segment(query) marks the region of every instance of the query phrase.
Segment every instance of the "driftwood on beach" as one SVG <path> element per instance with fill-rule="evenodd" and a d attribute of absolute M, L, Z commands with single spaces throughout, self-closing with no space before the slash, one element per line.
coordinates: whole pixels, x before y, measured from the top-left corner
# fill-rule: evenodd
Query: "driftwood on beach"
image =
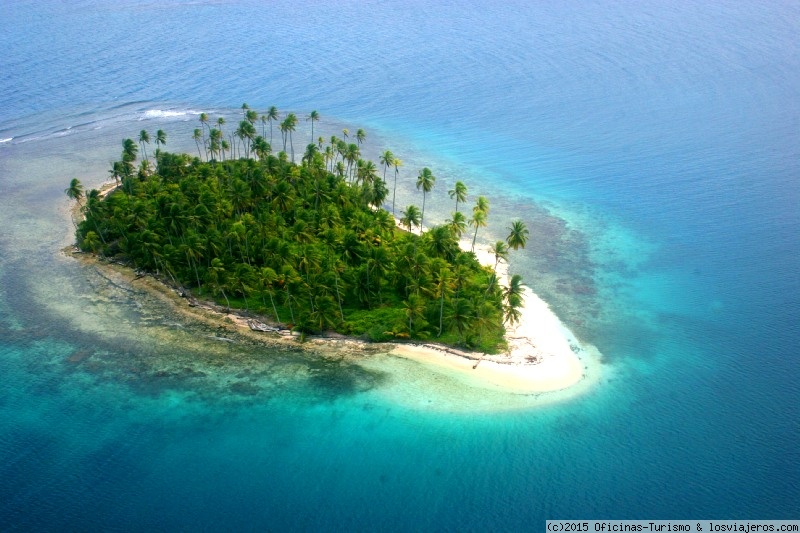
<path fill-rule="evenodd" d="M 265 332 L 279 332 L 280 328 L 268 325 L 262 322 L 254 320 L 248 320 L 247 323 L 250 329 L 254 331 Z"/>

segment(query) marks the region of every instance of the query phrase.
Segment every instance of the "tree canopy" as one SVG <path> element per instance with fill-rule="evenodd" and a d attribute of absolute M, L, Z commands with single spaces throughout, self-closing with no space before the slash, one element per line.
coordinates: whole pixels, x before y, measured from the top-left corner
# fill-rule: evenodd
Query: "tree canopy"
<path fill-rule="evenodd" d="M 222 120 L 206 137 L 207 115 L 201 118 L 201 129 L 192 136 L 198 144 L 198 156 L 156 150 L 153 169 L 135 174 L 130 170 L 137 156 L 136 143 L 126 138 L 120 163 L 112 165 L 112 174 L 122 183 L 102 200 L 95 190 L 85 196 L 84 219 L 77 227 L 77 243 L 82 249 L 129 262 L 135 268 L 150 272 L 201 297 L 213 297 L 222 305 L 240 308 L 305 332 L 335 331 L 375 340 L 437 338 L 440 342 L 495 352 L 503 347 L 504 319 L 518 316 L 519 291 L 500 288 L 492 268 L 481 266 L 473 253 L 460 250 L 458 240 L 465 227 L 465 217 L 456 212 L 458 222 L 431 228 L 417 236 L 409 231 L 422 222 L 422 213 L 413 205 L 404 210 L 402 222 L 409 232 L 397 227 L 391 214 L 381 207 L 390 193 L 375 164 L 361 159 L 358 147 L 332 137 L 329 150 L 310 143 L 300 163 L 293 164 L 284 152 L 274 155 L 267 141 L 250 128 L 258 116 L 243 106 L 244 118 L 236 134 L 244 148 L 239 157 L 225 160 L 222 145 L 213 143 L 221 137 Z M 470 223 L 477 229 L 484 225 L 489 203 L 481 198 Z M 290 143 L 297 117 L 291 112 L 280 126 Z M 427 168 L 421 174 L 423 195 L 430 191 L 434 179 Z M 380 158 L 385 170 L 400 163 L 388 150 Z M 65 192 L 78 201 L 83 195 L 76 179 Z M 525 233 L 519 232 L 507 243 L 511 247 L 524 246 Z M 499 260 L 509 249 L 499 242 L 495 253 Z M 263 118 L 271 124 L 277 114 L 270 110 Z M 167 135 L 159 130 L 156 143 L 163 145 Z"/>

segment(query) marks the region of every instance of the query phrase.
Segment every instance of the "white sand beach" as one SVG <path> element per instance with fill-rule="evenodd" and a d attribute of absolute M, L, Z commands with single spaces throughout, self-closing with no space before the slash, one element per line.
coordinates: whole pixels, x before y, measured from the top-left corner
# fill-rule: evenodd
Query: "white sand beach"
<path fill-rule="evenodd" d="M 414 360 L 449 372 L 462 373 L 470 385 L 515 393 L 530 394 L 558 391 L 574 386 L 582 381 L 595 381 L 600 354 L 594 346 L 582 344 L 560 320 L 544 301 L 526 286 L 524 290 L 523 305 L 519 322 L 513 325 L 507 325 L 506 337 L 509 349 L 506 354 L 488 355 L 461 352 L 429 344 L 399 344 L 391 351 L 392 355 Z M 494 267 L 495 260 L 485 244 L 476 245 L 475 253 L 481 264 Z M 509 283 L 509 264 L 501 260 L 498 265 L 497 272 L 499 281 L 503 286 Z M 459 244 L 463 250 L 471 250 L 471 241 L 463 238 Z M 414 233 L 419 234 L 420 230 L 414 227 Z"/>

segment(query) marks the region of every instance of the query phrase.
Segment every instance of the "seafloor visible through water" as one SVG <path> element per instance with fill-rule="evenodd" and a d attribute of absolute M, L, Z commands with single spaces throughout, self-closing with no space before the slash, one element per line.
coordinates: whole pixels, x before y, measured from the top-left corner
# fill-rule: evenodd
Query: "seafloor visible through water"
<path fill-rule="evenodd" d="M 0 355 L 0 529 L 538 530 L 546 518 L 796 518 L 800 510 L 800 398 L 798 352 L 800 345 L 800 86 L 796 3 L 618 5 L 596 2 L 551 5 L 460 3 L 307 4 L 111 2 L 8 4 L 0 5 Z M 92 187 L 104 181 L 125 137 L 164 128 L 170 150 L 196 151 L 191 135 L 201 110 L 235 124 L 243 101 L 261 112 L 272 104 L 303 116 L 316 108 L 324 119 L 314 127 L 324 137 L 363 127 L 369 135 L 363 149 L 373 160 L 387 147 L 402 159 L 397 205 L 420 203 L 414 183 L 418 169 L 428 165 L 438 178 L 425 215 L 442 222 L 453 208 L 446 192 L 459 179 L 492 202 L 486 241 L 502 236 L 508 220 L 520 216 L 532 230 L 529 245 L 512 257 L 512 266 L 576 334 L 602 351 L 601 380 L 580 394 L 517 396 L 470 388 L 453 377 L 374 350 L 357 356 L 347 351 L 264 348 L 210 326 L 188 322 L 133 284 L 114 284 L 61 251 L 73 238 L 65 188 L 73 176 Z M 294 141 L 296 149 L 311 140 L 302 119 Z"/>

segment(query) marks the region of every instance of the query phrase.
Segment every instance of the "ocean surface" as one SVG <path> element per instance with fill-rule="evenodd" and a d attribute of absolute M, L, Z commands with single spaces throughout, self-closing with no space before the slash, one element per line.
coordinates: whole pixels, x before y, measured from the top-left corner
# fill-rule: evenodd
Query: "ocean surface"
<path fill-rule="evenodd" d="M 431 531 L 543 530 L 547 518 L 797 519 L 800 513 L 800 3 L 784 1 L 690 2 L 391 2 L 83 1 L 0 2 L 0 434 L 0 531 L 181 530 Z M 196 151 L 191 135 L 201 111 L 235 124 L 243 101 L 262 113 L 271 105 L 299 114 L 296 147 L 310 142 L 308 111 L 322 114 L 316 130 L 327 137 L 364 128 L 368 156 L 390 148 L 402 161 L 397 206 L 421 202 L 413 183 L 419 168 L 429 166 L 438 180 L 428 202 L 431 222 L 446 219 L 453 208 L 446 192 L 459 179 L 492 202 L 487 238 L 501 236 L 511 217 L 522 217 L 532 233 L 528 248 L 512 255 L 512 266 L 581 339 L 602 351 L 601 379 L 581 396 L 529 398 L 475 390 L 421 366 L 377 353 L 360 363 L 224 342 L 170 316 L 143 294 L 114 286 L 60 251 L 73 240 L 65 188 L 74 176 L 90 187 L 104 182 L 125 138 L 164 129 L 170 150 Z"/>

